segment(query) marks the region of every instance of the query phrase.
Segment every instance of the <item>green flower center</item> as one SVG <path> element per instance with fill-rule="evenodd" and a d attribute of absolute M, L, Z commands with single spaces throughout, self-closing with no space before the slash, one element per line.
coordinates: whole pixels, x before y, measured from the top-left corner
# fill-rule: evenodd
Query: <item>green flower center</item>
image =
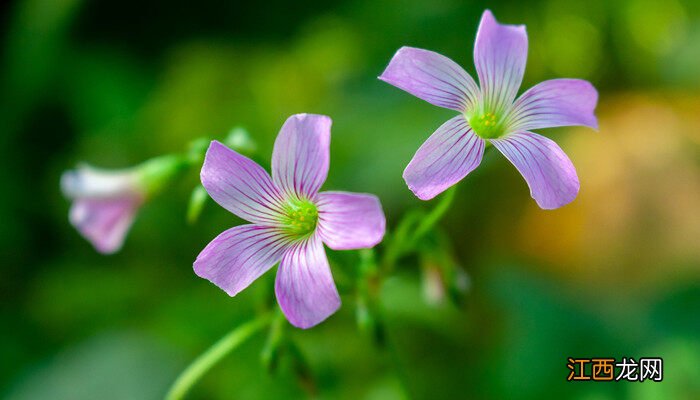
<path fill-rule="evenodd" d="M 318 210 L 314 203 L 306 199 L 290 199 L 284 208 L 285 214 L 281 221 L 284 232 L 295 238 L 304 238 L 313 233 L 317 225 L 318 219 Z"/>
<path fill-rule="evenodd" d="M 503 135 L 504 131 L 505 131 L 501 120 L 497 115 L 491 112 L 482 113 L 478 112 L 468 117 L 469 124 L 476 134 L 483 139 L 488 139 L 497 138 Z"/>

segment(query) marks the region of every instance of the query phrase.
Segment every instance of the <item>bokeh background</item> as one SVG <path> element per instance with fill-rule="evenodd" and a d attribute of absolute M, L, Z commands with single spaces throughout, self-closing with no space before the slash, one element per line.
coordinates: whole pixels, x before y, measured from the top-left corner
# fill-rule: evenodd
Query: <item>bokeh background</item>
<path fill-rule="evenodd" d="M 556 211 L 540 211 L 516 170 L 495 151 L 459 187 L 454 205 L 441 225 L 468 280 L 468 290 L 459 304 L 441 296 L 440 281 L 420 257 L 407 256 L 380 291 L 384 346 L 357 330 L 354 294 L 344 293 L 342 310 L 312 331 L 288 330 L 309 368 L 303 377 L 288 356 L 272 374 L 259 363 L 266 334 L 257 335 L 214 369 L 192 390 L 191 399 L 266 399 L 270 398 L 377 399 L 700 399 L 700 2 L 679 0 L 563 1 L 380 1 L 376 0 L 243 2 L 202 0 L 193 3 L 123 0 L 26 0 L 3 3 L 0 116 L 0 255 L 0 396 L 10 399 L 158 399 L 188 362 L 231 328 L 253 317 L 262 300 L 269 302 L 273 273 L 233 299 L 191 271 L 197 253 L 219 232 L 241 222 L 211 202 L 196 225 L 187 225 L 185 215 L 189 193 L 198 182 L 195 170 L 142 210 L 121 253 L 101 257 L 67 222 L 68 201 L 61 196 L 58 183 L 61 172 L 81 161 L 118 169 L 167 152 L 182 151 L 196 136 L 222 138 L 235 126 L 244 126 L 258 144 L 260 159 L 268 163 L 274 137 L 287 116 L 300 112 L 324 113 L 334 118 L 331 168 L 326 188 L 378 193 L 385 207 L 390 230 L 408 209 L 431 207 L 411 196 L 400 174 L 421 142 L 453 113 L 432 106 L 375 79 L 401 45 L 432 49 L 450 57 L 474 74 L 471 54 L 478 21 L 486 7 L 502 22 L 527 24 L 530 44 L 524 87 L 546 79 L 568 77 L 589 79 L 599 90 L 600 132 L 579 128 L 546 130 L 574 160 L 581 182 L 581 193 L 573 203 Z M 664 357 L 663 383 L 567 382 L 566 357 Z M 357 258 L 350 253 L 332 268 L 340 283 L 352 278 Z"/>

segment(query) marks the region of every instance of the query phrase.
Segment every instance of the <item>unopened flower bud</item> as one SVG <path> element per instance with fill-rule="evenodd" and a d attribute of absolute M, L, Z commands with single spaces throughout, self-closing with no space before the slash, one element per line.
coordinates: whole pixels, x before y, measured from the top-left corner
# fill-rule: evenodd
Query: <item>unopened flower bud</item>
<path fill-rule="evenodd" d="M 78 166 L 75 170 L 65 171 L 61 178 L 61 188 L 64 195 L 73 201 L 69 214 L 69 221 L 99 252 L 107 254 L 114 253 L 120 249 L 139 209 L 145 201 L 162 190 L 187 164 L 181 157 L 169 155 L 152 159 L 136 167 L 118 170 L 108 170 L 95 168 L 85 164 Z"/>

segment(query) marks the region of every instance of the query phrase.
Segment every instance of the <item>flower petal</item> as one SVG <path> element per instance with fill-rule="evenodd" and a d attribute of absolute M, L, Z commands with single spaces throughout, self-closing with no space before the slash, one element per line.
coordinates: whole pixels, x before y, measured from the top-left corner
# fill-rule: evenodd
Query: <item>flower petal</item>
<path fill-rule="evenodd" d="M 125 237 L 134 220 L 137 211 L 142 201 L 137 197 L 114 198 L 78 199 L 73 203 L 69 213 L 69 221 L 100 253 L 109 254 L 116 252 L 122 247 Z"/>
<path fill-rule="evenodd" d="M 310 198 L 316 194 L 326 179 L 329 167 L 330 149 L 330 130 L 332 122 L 330 118 L 326 116 L 309 114 L 297 114 L 288 118 L 284 124 L 275 142 L 272 160 L 272 176 L 275 183 L 285 192 L 303 197 Z"/>
<path fill-rule="evenodd" d="M 409 47 L 402 47 L 396 53 L 379 79 L 410 93 L 434 105 L 462 112 L 477 101 L 479 92 L 478 87 L 472 77 L 451 59 L 431 51 Z"/>
<path fill-rule="evenodd" d="M 529 132 L 518 132 L 499 139 L 491 139 L 491 143 L 514 165 L 525 179 L 531 191 L 531 195 L 542 209 L 556 209 L 573 201 L 579 192 L 579 181 L 574 167 L 571 161 L 556 143 L 545 137 Z"/>
<path fill-rule="evenodd" d="M 483 14 L 477 34 L 474 51 L 474 60 L 480 83 L 485 107 L 485 111 L 499 114 L 510 107 L 517 93 L 523 78 L 527 57 L 528 43 L 527 34 L 524 25 L 503 25 L 498 23 L 490 11 L 486 10 Z"/>
<path fill-rule="evenodd" d="M 411 191 L 422 200 L 429 200 L 436 196 L 462 179 L 479 165 L 483 156 L 485 143 L 471 129 L 464 117 L 460 115 L 449 120 L 437 129 L 430 137 L 418 150 L 404 171 L 403 177 Z"/>
<path fill-rule="evenodd" d="M 110 170 L 100 169 L 84 164 L 80 164 L 76 169 L 67 171 L 62 174 L 60 183 L 62 191 L 66 197 L 73 198 L 89 197 L 96 198 L 108 198 L 126 194 L 137 194 L 144 191 L 139 185 L 135 168 L 119 170 Z"/>
<path fill-rule="evenodd" d="M 542 82 L 526 91 L 515 103 L 507 119 L 507 124 L 511 131 L 519 131 L 552 127 L 582 125 L 597 129 L 598 125 L 597 119 L 594 113 L 598 98 L 598 94 L 594 86 L 585 80 L 573 79 L 555 79 Z"/>
<path fill-rule="evenodd" d="M 207 245 L 198 256 L 194 264 L 194 270 L 197 275 L 210 281 L 230 295 L 234 296 L 244 289 L 281 259 L 285 251 L 289 247 L 289 243 L 277 229 L 255 225 L 240 225 L 223 232 Z"/>
<path fill-rule="evenodd" d="M 296 243 L 283 257 L 276 278 L 275 289 L 278 302 L 287 319 L 295 326 L 306 329 L 320 323 L 337 310 L 340 306 L 341 301 L 334 282 L 321 240 L 317 235 L 313 235 L 306 241 Z"/>
<path fill-rule="evenodd" d="M 220 205 L 237 216 L 251 222 L 266 225 L 276 224 L 281 215 L 281 209 L 282 195 L 273 183 L 267 172 L 255 162 L 239 154 L 217 141 L 212 141 L 205 158 L 201 173 L 201 180 L 209 195 Z"/>
<path fill-rule="evenodd" d="M 318 229 L 323 242 L 333 250 L 347 250 L 363 248 L 370 248 L 381 242 L 385 232 L 385 217 L 379 200 L 375 195 L 341 192 L 324 192 L 318 194 L 316 203 L 318 207 L 319 215 Z"/>

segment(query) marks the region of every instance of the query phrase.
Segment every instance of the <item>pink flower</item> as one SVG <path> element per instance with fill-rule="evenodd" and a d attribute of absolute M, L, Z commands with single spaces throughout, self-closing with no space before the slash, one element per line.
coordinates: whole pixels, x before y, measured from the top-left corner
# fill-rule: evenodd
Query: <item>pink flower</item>
<path fill-rule="evenodd" d="M 234 296 L 279 262 L 275 286 L 275 290 L 279 305 L 289 321 L 299 328 L 309 328 L 323 321 L 340 307 L 340 301 L 322 243 L 335 250 L 371 248 L 381 241 L 385 232 L 385 218 L 378 198 L 372 195 L 341 192 L 318 192 L 328 174 L 331 119 L 326 116 L 299 114 L 290 117 L 283 126 L 275 142 L 272 161 L 272 177 L 258 164 L 214 140 L 209 147 L 201 173 L 202 183 L 212 198 L 225 209 L 252 223 L 231 228 L 219 235 L 200 253 L 194 264 L 194 272 Z"/>
<path fill-rule="evenodd" d="M 529 185 L 532 197 L 542 209 L 555 209 L 571 202 L 579 192 L 579 182 L 574 166 L 558 145 L 549 139 L 530 131 L 534 129 L 563 126 L 581 125 L 598 128 L 594 110 L 599 96 L 590 82 L 574 79 L 558 79 L 542 82 L 515 99 L 523 77 L 527 56 L 528 41 L 525 26 L 500 25 L 488 9 L 483 14 L 477 34 L 474 51 L 474 58 L 480 86 L 455 62 L 439 54 L 426 50 L 404 47 L 397 52 L 379 79 L 383 80 L 437 106 L 455 110 L 461 114 L 445 122 L 418 150 L 404 172 L 403 176 L 409 188 L 422 200 L 429 200 L 461 180 L 481 163 L 486 144 L 493 144 L 519 171 Z"/>
<path fill-rule="evenodd" d="M 107 254 L 117 252 L 122 246 L 126 235 L 135 218 L 136 213 L 145 200 L 145 190 L 140 183 L 137 170 L 131 169 L 112 171 L 101 170 L 83 164 L 75 170 L 65 172 L 61 179 L 61 186 L 65 195 L 74 200 L 69 212 L 69 221 L 87 240 L 91 242 L 97 251 Z"/>
<path fill-rule="evenodd" d="M 150 198 L 156 194 L 182 170 L 187 167 L 188 162 L 185 158 L 174 155 L 167 155 L 149 160 L 136 167 L 119 170 L 104 170 L 81 164 L 76 170 L 66 171 L 61 178 L 61 187 L 65 197 L 74 200 L 69 212 L 69 221 L 100 253 L 109 254 L 116 252 L 120 249 L 140 207 Z"/>

